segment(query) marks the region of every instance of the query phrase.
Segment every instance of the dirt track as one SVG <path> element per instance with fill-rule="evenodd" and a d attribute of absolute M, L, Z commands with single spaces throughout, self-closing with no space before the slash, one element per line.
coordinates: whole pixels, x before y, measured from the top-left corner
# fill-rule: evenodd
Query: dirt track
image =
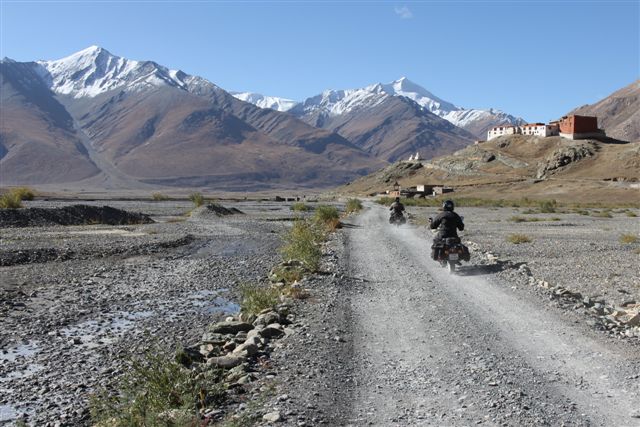
<path fill-rule="evenodd" d="M 299 422 L 312 419 L 331 425 L 566 425 L 640 425 L 640 357 L 636 343 L 614 340 L 541 301 L 539 296 L 503 282 L 481 268 L 468 268 L 453 278 L 437 264 L 427 259 L 429 244 L 419 229 L 409 227 L 393 228 L 386 223 L 387 210 L 373 206 L 354 219 L 345 231 L 344 276 L 327 289 L 318 290 L 326 301 L 322 309 L 312 307 L 306 336 L 298 343 L 291 343 L 285 354 L 296 354 L 298 345 L 312 353 L 296 364 L 308 376 L 283 377 L 284 391 L 297 396 L 296 406 L 308 409 L 297 415 Z"/>

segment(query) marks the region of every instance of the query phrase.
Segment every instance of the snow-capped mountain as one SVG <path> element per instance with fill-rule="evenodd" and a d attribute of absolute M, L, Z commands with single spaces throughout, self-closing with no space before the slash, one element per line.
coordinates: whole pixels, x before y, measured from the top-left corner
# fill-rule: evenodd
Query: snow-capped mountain
<path fill-rule="evenodd" d="M 91 98 L 116 89 L 122 89 L 132 92 L 153 88 L 169 86 L 191 91 L 196 91 L 200 86 L 204 85 L 211 89 L 220 89 L 213 84 L 199 77 L 188 75 L 179 70 L 171 70 L 152 61 L 139 61 L 123 58 L 112 54 L 105 49 L 97 46 L 92 46 L 58 60 L 36 61 L 40 67 L 37 71 L 55 93 L 61 95 L 66 95 L 76 98 Z"/>
<path fill-rule="evenodd" d="M 524 120 L 499 110 L 491 109 L 468 109 L 462 108 L 442 99 L 405 77 L 387 84 L 377 83 L 359 89 L 337 90 L 326 90 L 321 94 L 308 98 L 299 104 L 289 100 L 285 107 L 281 107 L 276 103 L 279 98 L 267 97 L 256 94 L 243 94 L 238 98 L 263 108 L 270 108 L 282 111 L 289 111 L 298 117 L 313 116 L 316 126 L 322 126 L 327 118 L 349 113 L 355 110 L 364 110 L 375 107 L 385 101 L 388 96 L 394 96 L 407 98 L 416 103 L 421 107 L 459 127 L 469 131 L 478 137 L 485 138 L 488 128 L 501 124 L 525 124 Z M 273 106 L 268 106 L 269 101 Z"/>
<path fill-rule="evenodd" d="M 237 99 L 206 79 L 168 68 L 151 61 L 137 61 L 113 55 L 103 48 L 93 46 L 61 59 L 35 62 L 16 62 L 8 59 L 0 62 L 1 104 L 4 125 L 0 129 L 0 168 L 3 172 L 3 182 L 22 183 L 81 182 L 91 188 L 144 188 L 149 185 L 189 186 L 240 189 L 311 186 L 317 188 L 345 182 L 382 166 L 385 162 L 372 156 L 336 133 L 314 127 L 286 113 L 260 108 Z"/>
<path fill-rule="evenodd" d="M 453 111 L 460 109 L 454 105 L 441 99 L 425 89 L 409 80 L 405 76 L 388 84 L 378 84 L 385 93 L 396 96 L 402 96 L 410 99 L 427 109 L 431 112 L 446 119 L 445 115 Z M 456 126 L 458 124 L 452 121 Z"/>
<path fill-rule="evenodd" d="M 482 138 L 486 137 L 486 131 L 493 126 L 506 123 L 515 124 L 525 124 L 524 120 L 498 110 L 468 109 L 458 107 L 451 103 L 443 100 L 420 86 L 410 81 L 405 76 L 395 81 L 387 84 L 374 84 L 360 89 L 344 90 L 330 90 L 306 100 L 292 111 L 296 111 L 299 115 L 306 114 L 334 116 L 350 112 L 356 109 L 364 109 L 373 107 L 384 101 L 386 96 L 394 96 L 408 98 L 426 110 Z"/>
<path fill-rule="evenodd" d="M 255 105 L 261 108 L 265 108 L 283 112 L 289 111 L 292 108 L 298 104 L 298 102 L 293 100 L 278 97 L 268 96 L 250 92 L 230 92 L 234 97 L 241 100 Z"/>

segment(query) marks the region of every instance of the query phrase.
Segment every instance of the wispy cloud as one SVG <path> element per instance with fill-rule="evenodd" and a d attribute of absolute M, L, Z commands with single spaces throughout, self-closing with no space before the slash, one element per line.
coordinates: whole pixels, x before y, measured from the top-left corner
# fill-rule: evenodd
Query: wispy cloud
<path fill-rule="evenodd" d="M 414 16 L 410 9 L 406 6 L 398 7 L 397 5 L 394 10 L 395 10 L 395 12 L 400 18 L 405 19 L 410 19 Z"/>

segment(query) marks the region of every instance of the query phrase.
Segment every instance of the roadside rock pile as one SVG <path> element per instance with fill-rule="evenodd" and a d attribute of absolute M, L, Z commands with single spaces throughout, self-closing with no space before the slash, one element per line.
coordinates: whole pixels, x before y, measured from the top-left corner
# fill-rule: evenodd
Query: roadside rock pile
<path fill-rule="evenodd" d="M 119 225 L 144 224 L 155 222 L 149 216 L 141 213 L 134 213 L 106 206 L 101 207 L 85 205 L 73 205 L 60 208 L 37 208 L 15 209 L 0 209 L 0 227 L 25 227 L 59 225 L 83 225 L 96 224 Z"/>
<path fill-rule="evenodd" d="M 181 359 L 181 363 L 188 367 L 195 365 L 200 369 L 204 367 L 225 369 L 224 384 L 229 393 L 247 386 L 258 379 L 259 373 L 258 361 L 267 359 L 275 340 L 284 336 L 294 334 L 294 329 L 287 327 L 295 318 L 290 312 L 290 305 L 284 303 L 279 305 L 274 309 L 266 309 L 257 315 L 247 315 L 242 313 L 235 317 L 228 317 L 225 321 L 211 324 L 208 331 L 204 333 L 200 342 L 194 345 L 184 348 Z M 206 419 L 211 420 L 224 417 L 220 409 L 206 408 L 201 411 L 201 415 Z M 242 394 L 242 390 L 237 393 Z"/>
<path fill-rule="evenodd" d="M 530 285 L 539 287 L 548 292 L 550 298 L 556 301 L 560 306 L 582 312 L 593 319 L 587 321 L 591 326 L 622 338 L 640 338 L 640 301 L 630 300 L 625 301 L 618 305 L 611 305 L 601 298 L 585 296 L 578 292 L 559 286 L 555 286 L 544 280 L 535 277 L 526 264 L 519 264 L 516 271 L 526 277 Z M 488 252 L 484 253 L 490 261 L 501 262 L 494 254 Z"/>

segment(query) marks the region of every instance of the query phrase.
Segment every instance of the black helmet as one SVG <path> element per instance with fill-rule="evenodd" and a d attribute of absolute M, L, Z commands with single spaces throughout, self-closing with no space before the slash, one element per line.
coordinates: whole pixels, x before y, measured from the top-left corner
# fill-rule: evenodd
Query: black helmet
<path fill-rule="evenodd" d="M 395 202 L 400 202 L 400 197 L 396 197 L 395 200 Z"/>
<path fill-rule="evenodd" d="M 451 200 L 445 200 L 443 203 L 442 207 L 444 211 L 453 211 L 454 209 L 454 202 Z"/>

